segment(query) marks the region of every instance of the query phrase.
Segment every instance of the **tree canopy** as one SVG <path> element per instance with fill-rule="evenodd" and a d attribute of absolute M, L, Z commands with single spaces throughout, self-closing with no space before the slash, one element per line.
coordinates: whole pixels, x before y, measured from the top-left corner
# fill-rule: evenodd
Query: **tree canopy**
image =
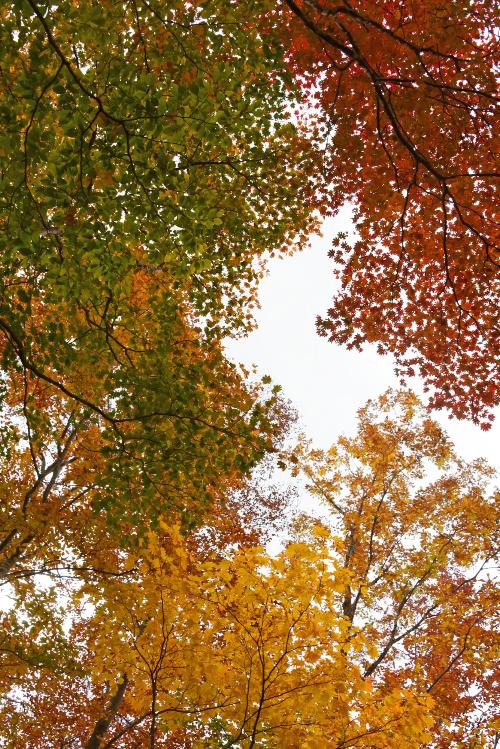
<path fill-rule="evenodd" d="M 495 748 L 500 741 L 495 653 L 498 648 L 498 515 L 491 470 L 483 461 L 465 464 L 413 393 L 388 393 L 359 412 L 358 433 L 321 452 L 303 438 L 291 449 L 294 410 L 268 376 L 259 377 L 225 357 L 224 338 L 248 333 L 267 259 L 301 249 L 323 218 L 351 201 L 359 238 L 352 246 L 340 235 L 332 253 L 341 289 L 319 327 L 320 333 L 354 348 L 377 341 L 380 353 L 392 353 L 403 376 L 419 372 L 432 392 L 430 405 L 488 426 L 498 397 L 495 215 L 495 17 L 489 3 L 454 0 L 446 10 L 437 2 L 274 0 L 171 0 L 59 0 L 12 0 L 0 6 L 0 746 L 10 749 L 172 749 L 269 747 L 391 749 Z M 293 503 L 299 474 L 325 519 L 298 515 Z M 271 538 L 281 546 L 272 554 L 266 544 Z"/>
<path fill-rule="evenodd" d="M 2 6 L 2 57 L 0 226 L 2 231 L 0 341 L 6 395 L 4 421 L 15 439 L 28 446 L 36 486 L 52 476 L 41 454 L 55 444 L 59 452 L 55 469 L 59 475 L 81 428 L 95 432 L 91 449 L 106 456 L 98 478 L 102 489 L 98 504 L 109 512 L 132 513 L 129 499 L 120 499 L 130 482 L 143 485 L 136 504 L 172 504 L 189 512 L 205 504 L 214 474 L 248 469 L 273 444 L 275 395 L 247 386 L 221 352 L 221 335 L 247 328 L 262 257 L 287 249 L 313 225 L 314 196 L 305 202 L 301 164 L 316 158 L 297 128 L 286 120 L 285 67 L 280 72 L 273 46 L 263 46 L 256 27 L 246 30 L 246 12 L 238 3 L 208 3 L 198 9 L 181 1 L 160 9 L 153 5 L 65 2 L 54 5 L 25 2 Z M 180 474 L 190 476 L 192 491 L 184 482 L 180 499 L 175 485 Z M 48 415 L 57 411 L 56 424 Z"/>
<path fill-rule="evenodd" d="M 99 559 L 100 570 L 83 565 L 61 580 L 59 570 L 45 572 L 57 584 L 41 595 L 28 577 L 16 579 L 21 605 L 5 614 L 2 648 L 6 694 L 0 737 L 10 747 L 19 735 L 26 747 L 260 747 L 398 747 L 438 749 L 495 745 L 498 681 L 493 659 L 498 645 L 498 590 L 491 575 L 498 549 L 498 508 L 487 488 L 492 471 L 484 464 L 466 465 L 456 457 L 446 436 L 410 393 L 387 394 L 360 411 L 358 433 L 321 453 L 302 442 L 287 458 L 294 471 L 305 473 L 311 493 L 332 511 L 326 524 L 304 516 L 297 520 L 290 540 L 279 554 L 271 555 L 253 542 L 226 546 L 204 545 L 202 529 L 185 536 L 178 524 L 161 518 L 157 530 L 149 530 L 136 549 L 125 553 L 113 544 L 98 517 L 86 520 L 87 563 Z"/>
<path fill-rule="evenodd" d="M 341 287 L 330 309 L 318 322 L 319 333 L 356 349 L 366 342 L 376 342 L 380 352 L 394 354 L 400 372 L 405 375 L 420 373 L 432 394 L 432 406 L 449 409 L 455 416 L 471 418 L 488 429 L 492 406 L 499 404 L 498 313 L 498 206 L 496 197 L 498 162 L 498 27 L 496 9 L 489 1 L 415 2 L 384 0 L 332 1 L 328 0 L 283 0 L 288 13 L 287 34 L 291 69 L 319 119 L 322 130 L 323 170 L 334 187 L 331 206 L 335 210 L 348 199 L 354 206 L 359 239 L 349 246 L 341 236 L 331 252 Z"/>

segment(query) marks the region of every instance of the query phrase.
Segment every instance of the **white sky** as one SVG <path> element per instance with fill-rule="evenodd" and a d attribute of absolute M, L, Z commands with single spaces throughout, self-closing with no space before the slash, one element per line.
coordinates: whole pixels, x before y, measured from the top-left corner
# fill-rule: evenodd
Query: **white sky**
<path fill-rule="evenodd" d="M 299 413 L 304 431 L 321 448 L 329 447 L 340 434 L 354 432 L 356 411 L 369 398 L 378 396 L 389 387 L 398 387 L 399 381 L 394 375 L 391 357 L 377 355 L 374 345 L 361 353 L 349 351 L 318 336 L 315 329 L 315 318 L 329 308 L 334 289 L 333 262 L 327 257 L 332 237 L 337 231 L 350 229 L 348 209 L 339 218 L 326 224 L 323 237 L 313 237 L 310 249 L 291 257 L 270 261 L 269 274 L 263 281 L 260 290 L 261 309 L 257 313 L 258 328 L 247 338 L 227 343 L 227 354 L 247 366 L 256 364 L 260 375 L 268 374 L 283 387 L 284 395 L 290 399 Z M 462 457 L 468 460 L 481 456 L 500 469 L 500 408 L 491 431 L 485 432 L 471 423 L 448 418 L 443 412 L 432 414 L 447 430 Z M 411 386 L 422 396 L 422 390 L 419 381 L 414 379 Z"/>

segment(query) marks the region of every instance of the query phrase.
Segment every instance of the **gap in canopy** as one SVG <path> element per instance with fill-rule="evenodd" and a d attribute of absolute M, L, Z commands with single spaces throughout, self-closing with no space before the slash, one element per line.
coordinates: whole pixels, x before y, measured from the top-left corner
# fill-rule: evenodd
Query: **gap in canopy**
<path fill-rule="evenodd" d="M 398 388 L 401 382 L 394 373 L 393 357 L 378 355 L 375 345 L 367 345 L 362 352 L 352 351 L 319 337 L 315 328 L 316 316 L 324 314 L 330 305 L 337 282 L 333 275 L 333 262 L 328 256 L 333 237 L 341 230 L 353 237 L 353 227 L 350 208 L 346 205 L 336 218 L 325 221 L 322 236 L 312 236 L 309 248 L 292 256 L 272 259 L 268 265 L 268 272 L 259 287 L 260 309 L 256 312 L 257 328 L 245 338 L 226 340 L 226 351 L 230 358 L 250 368 L 255 363 L 259 376 L 269 374 L 283 389 L 284 396 L 290 399 L 300 415 L 302 428 L 318 447 L 327 448 L 342 434 L 352 434 L 355 426 L 356 411 L 370 398 L 376 398 L 389 387 Z M 500 440 L 500 409 L 496 409 L 496 421 L 487 433 L 470 422 L 449 418 L 445 412 L 433 412 L 432 416 L 446 429 L 459 454 L 468 461 L 482 456 L 499 468 L 498 447 Z M 421 379 L 414 377 L 407 384 L 425 401 Z"/>

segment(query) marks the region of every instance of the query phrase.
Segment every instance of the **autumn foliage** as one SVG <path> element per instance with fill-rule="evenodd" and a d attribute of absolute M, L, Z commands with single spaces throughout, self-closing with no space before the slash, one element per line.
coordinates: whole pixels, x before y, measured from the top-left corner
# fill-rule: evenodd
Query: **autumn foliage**
<path fill-rule="evenodd" d="M 376 342 L 380 352 L 394 354 L 400 372 L 405 375 L 420 374 L 432 392 L 431 405 L 448 408 L 455 416 L 471 418 L 488 427 L 492 407 L 499 402 L 498 319 L 498 208 L 496 193 L 498 146 L 498 99 L 495 67 L 498 63 L 498 21 L 495 6 L 489 2 L 396 2 L 389 0 L 363 0 L 337 3 L 326 0 L 284 0 L 289 13 L 287 32 L 291 37 L 289 60 L 294 74 L 320 119 L 325 176 L 335 187 L 331 206 L 334 211 L 348 199 L 354 207 L 358 240 L 349 245 L 340 236 L 331 253 L 342 288 L 329 311 L 318 321 L 319 332 L 332 340 L 358 349 L 364 342 Z"/>
<path fill-rule="evenodd" d="M 113 547 L 99 517 L 86 517 L 86 561 L 61 578 L 62 568 L 45 571 L 52 583 L 42 596 L 28 575 L 6 574 L 19 605 L 5 614 L 2 647 L 6 696 L 0 735 L 9 747 L 22 735 L 24 746 L 53 747 L 72 743 L 87 747 L 177 746 L 408 747 L 494 746 L 498 680 L 493 665 L 499 637 L 496 627 L 498 596 L 492 573 L 498 540 L 498 512 L 487 488 L 491 472 L 484 464 L 466 465 L 456 458 L 446 437 L 410 393 L 386 396 L 361 411 L 357 436 L 341 440 L 324 454 L 301 443 L 287 458 L 295 473 L 304 472 L 311 493 L 332 512 L 326 525 L 305 517 L 297 519 L 290 542 L 274 557 L 255 544 L 207 549 L 199 533 L 183 536 L 179 524 L 160 518 L 157 530 L 149 530 L 133 551 Z"/>
<path fill-rule="evenodd" d="M 295 411 L 268 377 L 258 377 L 225 357 L 224 339 L 249 331 L 266 258 L 299 249 L 324 216 L 351 200 L 360 239 L 351 247 L 340 237 L 332 254 L 342 286 L 319 331 L 351 347 L 377 341 L 381 353 L 393 353 L 403 375 L 419 371 L 432 391 L 431 404 L 487 425 L 498 396 L 495 347 L 494 64 L 496 21 L 487 3 L 423 3 L 238 0 L 104 2 L 16 0 L 0 7 L 0 746 L 9 749 L 246 749 L 278 747 L 293 749 L 494 749 L 500 742 L 498 654 L 498 515 L 492 470 L 482 461 L 465 464 L 411 391 L 388 392 L 359 411 L 357 433 L 322 451 L 294 433 Z M 298 513 L 296 499 L 306 492 L 323 519 Z"/>

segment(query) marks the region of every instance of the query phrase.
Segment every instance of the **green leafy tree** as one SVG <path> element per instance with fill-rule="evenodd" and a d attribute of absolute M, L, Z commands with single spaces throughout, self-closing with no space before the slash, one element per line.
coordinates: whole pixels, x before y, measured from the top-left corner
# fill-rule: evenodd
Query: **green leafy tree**
<path fill-rule="evenodd" d="M 112 513 L 134 513 L 139 506 L 150 505 L 152 517 L 169 504 L 190 513 L 207 503 L 216 473 L 245 471 L 272 446 L 275 395 L 263 396 L 256 387 L 245 390 L 240 375 L 223 357 L 219 341 L 223 332 L 243 330 L 250 324 L 253 295 L 264 255 L 290 248 L 312 225 L 313 202 L 299 190 L 303 165 L 314 156 L 286 113 L 291 94 L 276 44 L 263 45 L 255 19 L 267 8 L 266 3 L 209 2 L 200 4 L 141 2 L 64 2 L 52 4 L 27 1 L 3 4 L 1 14 L 0 151 L 2 155 L 0 194 L 0 355 L 8 397 L 15 407 L 4 405 L 3 419 L 13 438 L 29 442 L 34 483 L 39 487 L 47 477 L 40 455 L 56 443 L 64 452 L 65 439 L 93 425 L 100 433 L 92 448 L 106 458 L 100 465 L 101 498 L 97 505 Z M 52 421 L 44 411 L 63 410 L 64 419 Z M 58 481 L 62 481 L 64 459 L 57 457 Z M 127 495 L 127 485 L 134 485 L 134 499 Z"/>

